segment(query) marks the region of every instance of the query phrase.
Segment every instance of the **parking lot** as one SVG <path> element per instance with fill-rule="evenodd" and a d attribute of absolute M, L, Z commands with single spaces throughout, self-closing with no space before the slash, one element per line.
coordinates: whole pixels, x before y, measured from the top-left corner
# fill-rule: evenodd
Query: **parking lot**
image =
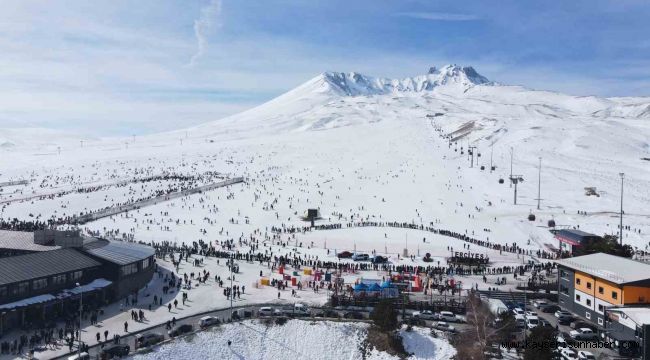
<path fill-rule="evenodd" d="M 539 318 L 548 321 L 552 327 L 558 329 L 562 333 L 570 334 L 568 333 L 573 330 L 569 325 L 562 325 L 558 323 L 558 320 L 553 313 L 545 313 L 534 307 L 531 302 L 526 308 L 528 310 L 536 312 Z M 633 358 L 620 356 L 615 350 L 606 348 L 591 348 L 586 346 L 572 348 L 577 351 L 584 350 L 593 353 L 597 359 L 631 359 Z M 580 320 L 588 322 L 587 320 L 574 316 L 575 320 Z M 555 302 L 546 301 L 550 304 L 557 305 Z"/>

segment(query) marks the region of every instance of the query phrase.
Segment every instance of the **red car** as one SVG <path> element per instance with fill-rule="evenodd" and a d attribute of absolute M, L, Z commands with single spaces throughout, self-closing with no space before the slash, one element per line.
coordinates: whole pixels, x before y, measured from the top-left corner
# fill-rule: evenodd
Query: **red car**
<path fill-rule="evenodd" d="M 341 252 L 337 255 L 339 259 L 340 258 L 351 258 L 353 255 L 354 254 L 348 251 L 344 251 L 342 252 Z"/>

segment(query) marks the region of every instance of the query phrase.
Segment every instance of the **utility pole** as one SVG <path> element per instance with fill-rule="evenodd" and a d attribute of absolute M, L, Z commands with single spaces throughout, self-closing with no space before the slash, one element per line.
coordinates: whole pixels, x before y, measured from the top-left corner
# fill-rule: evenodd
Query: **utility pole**
<path fill-rule="evenodd" d="M 510 147 L 511 158 L 511 162 L 510 177 L 512 180 L 513 172 L 513 147 Z M 512 186 L 512 182 L 510 186 L 511 188 Z"/>
<path fill-rule="evenodd" d="M 82 316 L 83 302 L 82 303 L 83 296 L 83 292 L 81 288 L 79 283 L 76 283 L 76 285 L 80 290 L 80 295 L 79 316 L 79 333 L 78 340 L 79 344 L 78 349 L 78 359 L 81 359 L 81 349 L 82 345 L 81 338 L 81 332 L 82 334 L 81 327 Z"/>
<path fill-rule="evenodd" d="M 232 313 L 233 303 L 233 294 L 234 296 L 233 289 L 233 274 L 234 258 L 234 254 L 231 253 L 230 256 L 230 265 L 229 263 L 230 269 L 230 291 L 229 289 L 230 297 L 230 317 L 232 321 L 232 319 L 233 311 Z"/>
<path fill-rule="evenodd" d="M 619 174 L 621 178 L 621 198 L 620 205 L 621 203 L 620 216 L 620 227 L 619 242 L 622 246 L 623 238 L 623 201 L 624 181 L 624 173 L 619 173 Z"/>
<path fill-rule="evenodd" d="M 494 171 L 493 170 L 493 149 L 494 141 L 491 145 L 491 149 L 490 164 L 490 172 Z"/>
<path fill-rule="evenodd" d="M 538 196 L 537 201 L 538 199 L 537 205 L 537 209 L 540 210 L 541 192 L 541 165 L 542 159 L 543 158 L 539 157 L 539 161 L 538 180 Z"/>

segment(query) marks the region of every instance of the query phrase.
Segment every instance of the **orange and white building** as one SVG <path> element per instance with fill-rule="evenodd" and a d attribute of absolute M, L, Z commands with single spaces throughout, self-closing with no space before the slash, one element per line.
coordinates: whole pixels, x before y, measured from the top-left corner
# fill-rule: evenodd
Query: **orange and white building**
<path fill-rule="evenodd" d="M 605 308 L 635 305 L 650 304 L 650 264 L 626 258 L 600 253 L 557 260 L 558 270 L 558 302 L 561 307 L 581 317 L 591 321 L 601 326 L 605 325 Z"/>

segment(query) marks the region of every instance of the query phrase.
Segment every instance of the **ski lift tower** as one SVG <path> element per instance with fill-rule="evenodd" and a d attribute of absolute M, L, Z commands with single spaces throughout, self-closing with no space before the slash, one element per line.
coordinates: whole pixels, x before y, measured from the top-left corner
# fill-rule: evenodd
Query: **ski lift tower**
<path fill-rule="evenodd" d="M 471 166 L 469 167 L 473 168 L 474 158 L 474 153 L 476 149 L 476 146 L 469 146 L 468 148 L 468 152 L 471 157 Z M 477 161 L 478 163 L 478 160 Z"/>
<path fill-rule="evenodd" d="M 514 205 L 518 204 L 517 203 L 517 184 L 524 181 L 523 176 L 521 175 L 510 175 L 509 179 L 514 186 Z"/>

